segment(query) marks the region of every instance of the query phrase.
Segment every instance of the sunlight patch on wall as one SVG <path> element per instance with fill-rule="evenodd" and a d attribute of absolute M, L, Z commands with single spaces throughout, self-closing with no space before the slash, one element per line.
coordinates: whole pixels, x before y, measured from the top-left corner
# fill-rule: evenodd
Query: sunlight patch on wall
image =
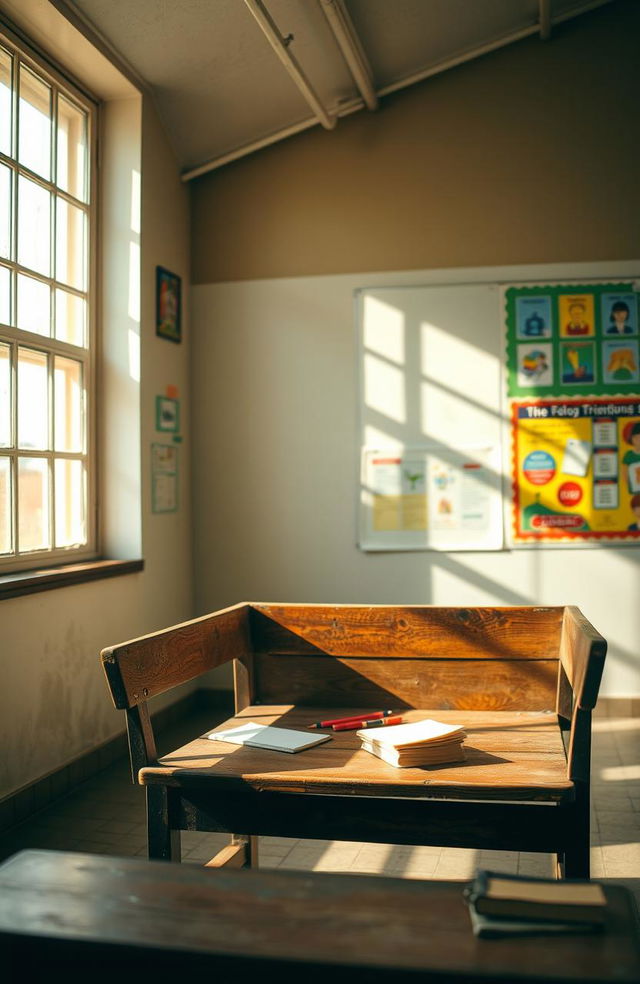
<path fill-rule="evenodd" d="M 132 173 L 131 190 L 131 231 L 139 236 L 141 229 L 141 175 L 139 171 L 133 169 Z"/>
<path fill-rule="evenodd" d="M 140 379 L 140 265 L 140 248 L 138 243 L 130 242 L 129 247 L 129 276 L 128 309 L 129 320 L 134 323 L 128 331 L 129 367 L 130 377 L 138 383 Z"/>
<path fill-rule="evenodd" d="M 367 350 L 385 358 L 400 365 L 405 365 L 405 319 L 402 311 L 371 296 L 366 296 L 364 306 L 364 345 Z"/>
<path fill-rule="evenodd" d="M 496 605 L 496 585 L 493 581 L 484 585 L 471 566 L 467 569 L 459 553 L 456 558 L 456 572 L 434 563 L 430 572 L 431 594 L 431 603 L 436 604 L 451 604 L 451 598 L 457 598 L 456 603 L 465 606 Z"/>
<path fill-rule="evenodd" d="M 141 379 L 140 342 L 139 332 L 129 328 L 128 333 L 128 348 L 129 370 L 130 378 L 139 383 Z"/>
<path fill-rule="evenodd" d="M 368 409 L 374 410 L 386 417 L 398 423 L 406 424 L 406 403 L 405 378 L 403 369 L 392 365 L 373 354 L 367 353 L 364 358 L 364 385 L 365 403 Z"/>
<path fill-rule="evenodd" d="M 403 442 L 386 431 L 371 425 L 366 425 L 364 429 L 364 442 L 367 447 L 379 448 L 402 449 Z"/>
<path fill-rule="evenodd" d="M 422 379 L 420 386 L 420 424 L 422 433 L 442 443 L 463 445 L 469 443 L 471 433 L 495 432 L 495 420 L 500 414 L 501 372 L 500 363 L 496 356 L 434 324 L 422 321 L 420 328 L 420 359 Z"/>

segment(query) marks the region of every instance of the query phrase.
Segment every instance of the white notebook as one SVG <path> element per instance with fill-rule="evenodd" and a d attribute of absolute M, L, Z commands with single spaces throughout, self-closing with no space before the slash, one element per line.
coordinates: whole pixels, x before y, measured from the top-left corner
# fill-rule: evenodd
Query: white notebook
<path fill-rule="evenodd" d="M 210 740 L 220 741 L 283 752 L 295 753 L 330 739 L 332 735 L 318 732 L 311 734 L 305 732 L 264 725 L 252 721 L 232 729 L 212 733 L 207 736 Z"/>

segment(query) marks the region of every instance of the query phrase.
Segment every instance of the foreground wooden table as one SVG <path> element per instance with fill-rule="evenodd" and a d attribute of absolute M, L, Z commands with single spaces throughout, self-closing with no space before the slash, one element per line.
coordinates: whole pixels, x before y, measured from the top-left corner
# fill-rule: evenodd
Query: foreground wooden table
<path fill-rule="evenodd" d="M 469 984 L 484 982 L 637 983 L 640 979 L 640 956 L 631 893 L 619 886 L 605 886 L 611 914 L 604 935 L 510 940 L 477 940 L 472 933 L 460 882 L 417 881 L 374 876 L 224 869 L 206 870 L 194 866 L 29 849 L 14 856 L 0 866 L 0 959 L 8 980 L 48 980 L 67 972 L 70 980 L 115 981 L 161 978 L 198 971 L 217 984 L 253 980 L 311 984 L 353 982 L 412 981 Z"/>

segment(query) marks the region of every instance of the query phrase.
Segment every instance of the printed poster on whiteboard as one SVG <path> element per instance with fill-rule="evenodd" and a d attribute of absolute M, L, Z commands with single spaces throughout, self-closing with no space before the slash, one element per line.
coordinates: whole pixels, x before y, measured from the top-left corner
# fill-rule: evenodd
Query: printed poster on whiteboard
<path fill-rule="evenodd" d="M 513 545 L 555 544 L 559 546 L 601 543 L 636 544 L 640 541 L 640 399 L 620 397 L 611 399 L 512 401 L 512 511 L 510 540 Z"/>
<path fill-rule="evenodd" d="M 363 448 L 360 508 L 360 549 L 369 551 L 390 550 L 500 550 L 503 544 L 500 460 L 498 449 L 490 447 L 459 450 L 423 446 L 399 448 Z"/>

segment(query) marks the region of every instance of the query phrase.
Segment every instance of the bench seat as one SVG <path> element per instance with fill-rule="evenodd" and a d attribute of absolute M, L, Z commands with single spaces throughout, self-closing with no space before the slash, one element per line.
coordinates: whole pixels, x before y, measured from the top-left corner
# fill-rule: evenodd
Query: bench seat
<path fill-rule="evenodd" d="M 204 735 L 158 759 L 158 765 L 140 769 L 140 784 L 191 785 L 200 778 L 208 784 L 219 782 L 222 790 L 227 780 L 240 780 L 251 788 L 262 790 L 284 790 L 339 794 L 348 788 L 349 795 L 364 796 L 486 798 L 550 802 L 571 801 L 575 794 L 574 783 L 567 778 L 567 760 L 557 715 L 547 712 L 413 710 L 403 710 L 404 723 L 429 718 L 464 725 L 466 762 L 397 769 L 360 748 L 361 743 L 355 731 L 330 732 L 332 740 L 295 754 L 290 754 L 208 740 Z M 362 712 L 362 708 L 297 707 L 293 705 L 251 705 L 211 731 L 222 731 L 250 721 L 305 731 L 311 722 Z"/>

